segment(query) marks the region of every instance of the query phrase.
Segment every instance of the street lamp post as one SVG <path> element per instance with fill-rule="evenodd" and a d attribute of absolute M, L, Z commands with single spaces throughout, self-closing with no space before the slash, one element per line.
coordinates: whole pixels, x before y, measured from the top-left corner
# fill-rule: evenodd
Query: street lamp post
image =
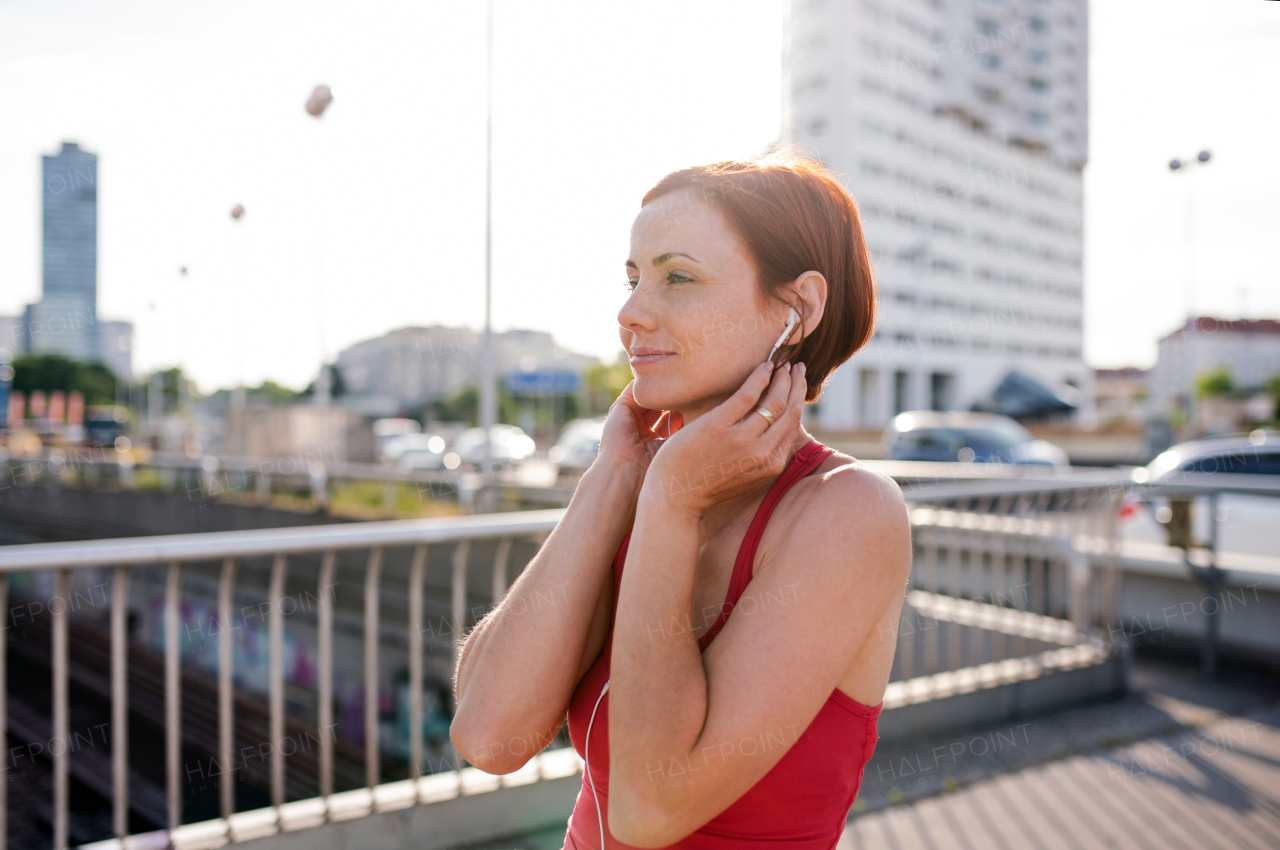
<path fill-rule="evenodd" d="M 486 477 L 490 471 L 492 458 L 491 435 L 496 416 L 495 370 L 491 318 L 492 219 L 492 137 L 493 15 L 492 0 L 486 1 L 486 133 L 485 208 L 485 321 L 482 360 L 480 398 L 480 425 L 484 431 L 483 460 Z"/>
<path fill-rule="evenodd" d="M 1194 422 L 1198 417 L 1196 390 L 1197 356 L 1199 343 L 1198 334 L 1188 333 L 1197 330 L 1195 263 L 1195 206 L 1194 179 L 1187 177 L 1187 218 L 1186 222 L 1187 270 L 1187 319 L 1184 325 L 1183 338 L 1185 351 L 1183 361 L 1188 370 L 1187 412 L 1189 421 Z M 1211 159 L 1211 152 L 1206 149 L 1200 151 L 1194 158 L 1183 160 L 1176 158 L 1169 160 L 1168 167 L 1172 174 L 1184 173 L 1190 175 L 1192 170 L 1208 164 Z"/>
<path fill-rule="evenodd" d="M 1195 221 L 1194 184 L 1188 177 L 1188 191 L 1186 237 L 1188 255 L 1187 284 L 1187 313 L 1189 319 L 1194 319 L 1196 311 L 1195 296 L 1195 254 L 1194 249 Z M 1193 167 L 1207 165 L 1211 159 L 1210 150 L 1202 150 L 1193 159 L 1183 160 L 1175 158 L 1169 161 L 1168 168 L 1172 174 L 1183 173 L 1190 174 Z"/>
<path fill-rule="evenodd" d="M 324 236 L 322 231 L 320 241 L 320 279 L 318 283 L 319 317 L 320 351 L 320 368 L 315 387 L 314 404 L 321 407 L 327 407 L 330 402 L 330 371 L 327 362 L 327 353 L 325 345 L 324 322 Z M 334 98 L 328 85 L 317 85 L 304 106 L 308 114 L 319 120 Z"/>
<path fill-rule="evenodd" d="M 235 345 L 236 349 L 234 359 L 236 374 L 236 384 L 230 396 L 230 407 L 232 411 L 240 411 L 246 406 L 246 392 L 243 369 L 243 330 L 240 322 L 235 322 Z M 237 231 L 246 210 L 242 204 L 237 203 L 233 208 L 230 213 Z M 243 292 L 243 278 L 240 279 L 238 290 Z M 243 257 L 243 249 L 236 252 L 238 257 Z M 183 274 L 187 273 L 184 266 Z"/>

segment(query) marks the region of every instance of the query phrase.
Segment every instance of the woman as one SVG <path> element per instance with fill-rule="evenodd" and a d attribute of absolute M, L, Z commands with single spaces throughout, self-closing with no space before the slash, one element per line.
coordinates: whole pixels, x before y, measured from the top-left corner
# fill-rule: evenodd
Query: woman
<path fill-rule="evenodd" d="M 825 377 L 863 345 L 873 332 L 875 296 L 872 272 L 854 201 L 830 174 L 812 162 L 783 154 L 674 172 L 648 192 L 633 226 L 626 284 L 631 293 L 617 317 L 635 377 L 609 411 L 598 458 L 581 480 L 563 519 L 499 605 L 470 633 L 459 657 L 452 741 L 467 761 L 492 774 L 513 772 L 550 741 L 568 714 L 571 738 L 588 765 L 565 840 L 565 848 L 628 847 L 729 848 L 769 841 L 771 847 L 830 848 L 836 844 L 875 743 L 875 726 L 890 670 L 910 559 L 910 525 L 895 483 L 812 439 L 800 424 L 802 404 L 818 398 Z"/>

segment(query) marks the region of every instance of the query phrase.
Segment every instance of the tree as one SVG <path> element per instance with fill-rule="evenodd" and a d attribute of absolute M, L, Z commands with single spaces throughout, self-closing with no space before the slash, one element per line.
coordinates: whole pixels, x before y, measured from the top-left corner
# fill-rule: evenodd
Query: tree
<path fill-rule="evenodd" d="M 1280 375 L 1275 375 L 1268 379 L 1266 383 L 1266 387 L 1267 391 L 1271 396 L 1275 404 L 1275 408 L 1273 412 L 1273 418 L 1280 423 Z"/>
<path fill-rule="evenodd" d="M 286 405 L 294 403 L 304 393 L 299 393 L 289 388 L 270 380 L 265 380 L 256 388 L 246 388 L 246 400 L 251 400 L 258 403 L 265 403 L 275 405 Z"/>
<path fill-rule="evenodd" d="M 1197 380 L 1197 395 L 1202 398 L 1227 396 L 1235 392 L 1236 388 L 1232 375 L 1227 367 L 1223 366 L 1210 372 L 1202 373 Z"/>
<path fill-rule="evenodd" d="M 329 364 L 330 376 L 330 398 L 335 399 L 344 395 L 347 391 L 341 372 L 336 364 Z M 315 383 L 314 379 L 304 390 L 295 394 L 296 400 L 311 398 L 315 393 Z"/>
<path fill-rule="evenodd" d="M 584 375 L 588 415 L 605 414 L 612 404 L 631 380 L 633 376 L 626 353 L 620 352 L 613 364 L 598 363 L 589 368 Z"/>
<path fill-rule="evenodd" d="M 86 404 L 113 404 L 116 399 L 117 376 L 106 366 L 99 362 L 86 363 L 58 354 L 24 354 L 15 358 L 12 364 L 15 373 L 11 386 L 12 390 L 29 394 L 33 391 L 51 392 L 58 389 L 67 392 L 78 391 L 83 394 Z"/>
<path fill-rule="evenodd" d="M 428 403 L 424 408 L 421 417 L 424 421 L 428 420 L 464 422 L 473 427 L 479 427 L 479 397 L 478 388 L 474 385 L 468 385 L 447 398 Z M 497 422 L 510 424 L 518 421 L 519 411 L 518 399 L 510 395 L 503 386 L 499 383 L 497 401 Z"/>

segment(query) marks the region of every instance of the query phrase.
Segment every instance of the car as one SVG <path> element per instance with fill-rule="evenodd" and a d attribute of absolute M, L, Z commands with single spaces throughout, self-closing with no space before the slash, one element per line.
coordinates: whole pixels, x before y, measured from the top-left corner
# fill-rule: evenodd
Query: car
<path fill-rule="evenodd" d="M 395 462 L 397 468 L 406 471 L 413 469 L 443 469 L 447 445 L 445 438 L 438 434 L 408 434 L 400 437 L 389 443 L 384 452 L 387 458 Z"/>
<path fill-rule="evenodd" d="M 1188 473 L 1214 473 L 1260 475 L 1280 475 L 1280 433 L 1258 429 L 1245 436 L 1211 437 L 1175 445 L 1159 455 L 1146 468 L 1148 481 L 1152 483 L 1171 483 Z"/>
<path fill-rule="evenodd" d="M 893 460 L 978 463 L 1002 463 L 1066 468 L 1070 465 L 1066 452 L 1056 445 L 1036 438 L 1015 420 L 1001 415 L 958 411 L 907 411 L 894 417 L 884 431 L 885 456 Z"/>
<path fill-rule="evenodd" d="M 491 461 L 505 465 L 513 464 L 533 455 L 536 446 L 532 438 L 528 437 L 520 427 L 512 425 L 500 424 L 490 428 L 490 443 Z M 460 462 L 477 465 L 484 463 L 484 445 L 485 431 L 481 426 L 467 430 L 458 437 L 451 452 L 445 453 L 444 462 L 446 468 L 455 469 Z"/>
<path fill-rule="evenodd" d="M 576 470 L 584 470 L 591 466 L 598 454 L 606 418 L 606 416 L 575 420 L 566 424 L 557 443 L 548 452 L 549 459 L 561 469 Z"/>
<path fill-rule="evenodd" d="M 1280 489 L 1280 433 L 1259 429 L 1247 435 L 1213 437 L 1189 441 L 1174 446 L 1157 456 L 1149 465 L 1132 470 L 1133 480 L 1140 485 L 1177 484 L 1186 480 L 1189 473 L 1218 474 L 1230 477 L 1248 476 L 1251 481 L 1273 480 Z M 1276 557 L 1280 555 L 1274 529 L 1280 524 L 1280 496 L 1222 493 L 1217 498 L 1219 551 Z M 1126 540 L 1164 544 L 1170 542 L 1170 524 L 1175 512 L 1166 497 L 1140 486 L 1125 501 L 1120 511 L 1121 537 Z M 1210 504 L 1207 496 L 1190 499 L 1190 534 L 1193 545 L 1206 545 L 1211 537 Z"/>
<path fill-rule="evenodd" d="M 403 437 L 420 435 L 422 429 L 420 423 L 415 420 L 404 418 L 384 418 L 373 421 L 372 428 L 375 440 L 375 447 L 377 455 L 381 458 L 390 458 L 389 450 L 391 446 L 400 441 Z"/>

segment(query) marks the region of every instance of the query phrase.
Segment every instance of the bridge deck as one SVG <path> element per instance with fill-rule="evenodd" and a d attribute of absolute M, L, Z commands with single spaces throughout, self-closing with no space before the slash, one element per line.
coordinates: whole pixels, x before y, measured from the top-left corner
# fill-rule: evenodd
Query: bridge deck
<path fill-rule="evenodd" d="M 1280 847 L 1280 681 L 1226 671 L 1210 684 L 1189 667 L 1139 659 L 1134 670 L 1134 691 L 1123 699 L 958 734 L 920 737 L 892 744 L 882 741 L 867 767 L 859 798 L 837 850 L 1090 850 L 1191 850 Z M 471 850 L 558 850 L 564 829 L 478 845 Z"/>
<path fill-rule="evenodd" d="M 1140 663 L 1136 678 L 1140 690 L 1119 703 L 1077 710 L 988 733 L 958 736 L 936 751 L 933 741 L 878 751 L 868 768 L 858 814 L 852 817 L 837 850 L 1034 848 L 1076 850 L 1105 847 L 1130 849 L 1280 848 L 1280 702 L 1274 684 L 1235 678 L 1208 685 L 1175 668 Z"/>

